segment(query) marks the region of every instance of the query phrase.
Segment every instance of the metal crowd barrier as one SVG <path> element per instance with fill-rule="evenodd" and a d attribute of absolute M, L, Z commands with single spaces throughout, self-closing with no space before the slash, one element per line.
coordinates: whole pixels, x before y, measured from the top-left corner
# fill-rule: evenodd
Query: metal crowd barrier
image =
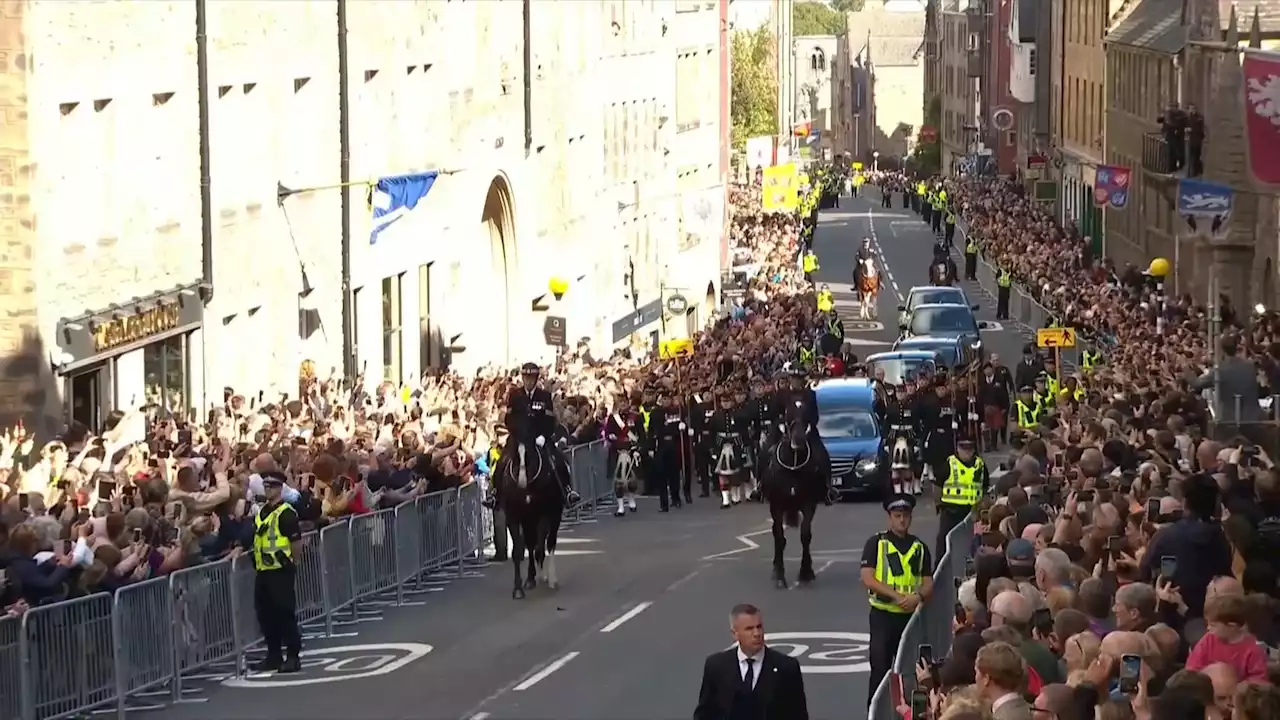
<path fill-rule="evenodd" d="M 1054 314 L 1022 287 L 1014 283 L 1010 289 L 1009 315 L 1010 319 L 1032 330 L 1047 327 L 1048 323 L 1054 318 Z M 977 266 L 977 282 L 983 290 L 993 298 L 998 297 L 998 270 L 987 261 L 985 253 L 986 249 L 982 239 L 978 237 L 979 245 L 982 251 L 979 255 Z M 1082 353 L 1093 346 L 1077 333 L 1077 341 L 1074 348 L 1061 350 L 1064 371 L 1081 366 Z M 960 257 L 961 269 L 963 269 L 963 249 L 968 239 L 967 220 L 958 216 L 956 225 L 957 231 L 957 239 L 954 246 Z"/>
<path fill-rule="evenodd" d="M 261 640 L 253 607 L 255 572 L 250 554 L 185 569 L 121 588 L 113 594 L 102 593 L 30 609 L 23 616 L 0 618 L 0 720 L 53 720 L 114 711 L 122 719 L 129 711 L 158 709 L 184 700 L 193 681 L 244 673 L 246 653 Z M 323 629 L 325 636 L 358 620 L 361 605 L 379 597 L 400 607 L 408 597 L 424 592 L 430 579 L 465 576 L 469 567 L 485 565 L 485 547 L 492 539 L 494 520 L 482 504 L 482 482 L 471 482 L 460 487 L 421 496 L 393 508 L 348 518 L 306 535 L 297 562 L 297 608 L 300 623 Z M 604 444 L 598 441 L 569 450 L 575 486 L 584 498 L 580 508 L 568 512 L 575 522 L 586 522 L 613 494 L 607 477 Z"/>
<path fill-rule="evenodd" d="M 898 720 L 897 709 L 893 706 L 892 679 L 895 672 L 902 678 L 903 700 L 907 701 L 916 686 L 915 666 L 918 659 L 918 647 L 922 644 L 931 644 L 936 658 L 942 658 L 949 652 L 953 636 L 954 605 L 958 600 L 954 579 L 964 577 L 965 565 L 972 548 L 974 519 L 972 514 L 949 532 L 946 539 L 946 550 L 933 575 L 933 592 L 928 602 L 920 605 L 909 621 L 900 641 L 891 670 L 875 690 L 870 703 L 869 720 Z"/>

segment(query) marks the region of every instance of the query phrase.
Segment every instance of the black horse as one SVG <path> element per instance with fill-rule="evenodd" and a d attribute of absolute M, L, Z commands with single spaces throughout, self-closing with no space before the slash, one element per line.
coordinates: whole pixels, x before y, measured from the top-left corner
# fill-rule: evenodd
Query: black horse
<path fill-rule="evenodd" d="M 493 474 L 499 502 L 505 512 L 507 528 L 512 538 L 511 556 L 514 572 L 513 599 L 524 599 L 527 591 L 537 586 L 537 568 L 543 569 L 542 578 L 552 590 L 558 587 L 555 563 L 555 553 L 565 500 L 563 488 L 556 474 L 569 472 L 547 449 L 519 444 L 511 451 L 503 454 Z M 530 555 L 526 578 L 521 571 L 526 549 Z"/>
<path fill-rule="evenodd" d="M 762 492 L 769 505 L 774 543 L 774 553 L 772 575 L 776 587 L 783 590 L 788 586 L 784 563 L 784 552 L 787 545 L 785 528 L 799 526 L 802 552 L 798 582 L 806 584 L 816 579 L 811 555 L 812 525 L 818 504 L 826 500 L 829 491 L 830 461 L 820 441 L 812 438 L 807 425 L 803 421 L 795 420 L 788 425 L 785 436 L 774 446 L 762 479 Z"/>

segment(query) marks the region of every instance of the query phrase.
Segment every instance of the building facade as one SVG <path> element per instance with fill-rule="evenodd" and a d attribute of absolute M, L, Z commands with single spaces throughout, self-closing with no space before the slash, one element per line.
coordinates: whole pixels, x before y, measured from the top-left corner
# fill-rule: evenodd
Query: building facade
<path fill-rule="evenodd" d="M 924 123 L 924 107 L 920 101 L 926 91 L 925 4 L 908 0 L 873 0 L 864 5 L 862 10 L 847 14 L 847 25 L 851 46 L 857 46 L 859 38 L 865 38 L 865 55 L 874 66 L 876 80 L 873 100 L 875 124 L 873 146 L 885 157 L 907 158 L 913 149 L 916 135 Z"/>
<path fill-rule="evenodd" d="M 940 21 L 940 36 L 938 62 L 940 68 L 941 126 L 939 132 L 941 151 L 940 161 L 943 172 L 954 172 L 967 155 L 977 151 L 971 146 L 974 139 L 971 129 L 976 127 L 976 78 L 970 75 L 971 57 L 977 53 L 976 37 L 971 38 L 968 27 L 967 1 L 943 3 Z"/>
<path fill-rule="evenodd" d="M 550 360 L 548 319 L 559 318 L 565 344 L 584 339 L 602 351 L 616 345 L 612 324 L 673 285 L 687 288 L 702 322 L 708 285 L 714 297 L 723 237 L 724 95 L 727 73 L 720 20 L 726 0 L 688 12 L 677 3 L 601 0 L 528 10 L 527 4 L 324 0 L 277 3 L 6 3 L 5 53 L 34 60 L 0 67 L 0 94 L 10 111 L 1 144 L 9 167 L 1 199 L 11 220 L 0 288 L 9 311 L 0 323 L 4 362 L 0 391 L 6 411 L 45 428 L 73 419 L 98 428 L 108 411 L 151 403 L 176 411 L 205 410 L 228 386 L 246 394 L 296 393 L 299 363 L 363 374 L 366 381 L 416 382 L 424 371 L 447 365 L 464 373 L 484 365 Z M 373 186 L 385 178 L 411 178 L 425 189 L 412 211 L 373 233 Z M 695 234 L 706 239 L 693 244 L 681 213 L 686 195 L 694 196 Z M 563 298 L 548 297 L 551 277 L 568 282 Z M 667 322 L 667 332 L 682 335 L 687 325 Z"/>
<path fill-rule="evenodd" d="M 862 162 L 868 167 L 873 166 L 877 160 L 875 111 L 875 68 L 867 38 L 854 38 L 847 31 L 837 37 L 835 66 L 832 72 L 833 144 L 834 152 Z"/>
<path fill-rule="evenodd" d="M 806 139 L 814 156 L 821 156 L 824 151 L 829 154 L 834 148 L 834 133 L 836 122 L 832 112 L 836 101 L 836 68 L 839 51 L 837 35 L 799 36 L 793 39 L 796 71 L 795 94 L 796 123 L 800 125 L 808 124 L 809 135 Z"/>
<path fill-rule="evenodd" d="M 1101 257 L 1103 248 L 1103 213 L 1093 201 L 1093 188 L 1097 166 L 1104 163 L 1106 60 L 1103 42 L 1111 22 L 1115 0 L 1086 0 L 1082 2 L 1055 0 L 1052 5 L 1054 45 L 1064 50 L 1053 58 L 1051 109 L 1053 146 L 1058 150 L 1055 160 L 1059 168 L 1060 186 L 1059 216 L 1064 225 L 1073 224 L 1084 237 L 1092 238 L 1093 254 Z"/>

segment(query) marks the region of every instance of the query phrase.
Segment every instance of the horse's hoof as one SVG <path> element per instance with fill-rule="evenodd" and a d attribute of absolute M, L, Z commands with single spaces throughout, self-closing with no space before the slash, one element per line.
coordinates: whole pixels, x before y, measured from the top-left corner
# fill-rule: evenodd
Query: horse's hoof
<path fill-rule="evenodd" d="M 816 575 L 810 567 L 809 569 L 802 569 L 798 576 L 798 582 L 803 585 L 811 583 L 816 579 Z"/>
<path fill-rule="evenodd" d="M 774 579 L 775 588 L 781 590 L 785 590 L 789 587 L 788 583 L 786 579 L 782 577 L 778 577 Z"/>
<path fill-rule="evenodd" d="M 522 600 L 526 598 L 526 594 L 525 590 L 521 587 L 517 586 L 518 587 L 513 588 L 512 595 L 513 600 Z"/>
<path fill-rule="evenodd" d="M 525 581 L 524 586 L 524 590 L 534 590 L 537 586 L 537 582 L 535 578 L 530 578 Z"/>

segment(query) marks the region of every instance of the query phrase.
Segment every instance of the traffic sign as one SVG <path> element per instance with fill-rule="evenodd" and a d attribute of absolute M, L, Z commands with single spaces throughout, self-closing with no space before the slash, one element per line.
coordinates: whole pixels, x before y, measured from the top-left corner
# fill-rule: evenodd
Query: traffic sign
<path fill-rule="evenodd" d="M 675 339 L 661 342 L 659 348 L 660 358 L 664 360 L 670 360 L 679 358 L 690 357 L 694 356 L 694 346 L 692 340 L 688 339 Z"/>
<path fill-rule="evenodd" d="M 1076 332 L 1074 328 L 1046 328 L 1037 330 L 1037 345 L 1042 348 L 1074 348 L 1076 343 Z"/>
<path fill-rule="evenodd" d="M 557 316 L 547 316 L 544 321 L 543 334 L 544 332 L 544 341 L 548 346 L 561 347 L 565 346 L 567 341 L 566 318 Z"/>

